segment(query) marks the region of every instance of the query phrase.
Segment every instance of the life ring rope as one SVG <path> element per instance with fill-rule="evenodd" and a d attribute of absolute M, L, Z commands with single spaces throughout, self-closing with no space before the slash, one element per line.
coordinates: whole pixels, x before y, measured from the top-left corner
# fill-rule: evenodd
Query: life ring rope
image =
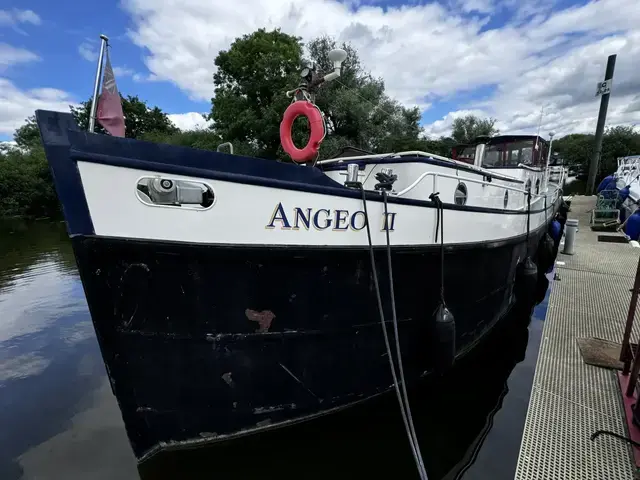
<path fill-rule="evenodd" d="M 280 125 L 280 137 L 282 146 L 284 150 L 292 159 L 295 163 L 304 163 L 312 160 L 317 157 L 320 145 L 326 136 L 326 131 L 323 114 L 315 104 L 307 100 L 299 100 L 291 103 L 284 113 L 282 121 Z M 292 135 L 292 127 L 295 119 L 300 116 L 305 116 L 308 120 L 310 128 L 310 136 L 306 146 L 301 149 L 297 148 L 293 142 Z"/>

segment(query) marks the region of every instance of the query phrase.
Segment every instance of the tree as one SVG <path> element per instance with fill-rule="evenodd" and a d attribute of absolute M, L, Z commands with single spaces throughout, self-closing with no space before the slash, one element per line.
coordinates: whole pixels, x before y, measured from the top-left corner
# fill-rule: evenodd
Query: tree
<path fill-rule="evenodd" d="M 588 164 L 593 153 L 594 141 L 594 135 L 588 134 L 569 134 L 554 141 L 552 146 L 554 153 L 558 153 L 559 157 L 563 158 L 565 165 L 583 166 Z"/>
<path fill-rule="evenodd" d="M 35 217 L 48 216 L 56 216 L 59 212 L 59 207 L 52 180 L 42 147 L 38 144 L 26 150 L 15 148 L 0 153 L 0 217 L 25 216 Z"/>
<path fill-rule="evenodd" d="M 299 38 L 287 35 L 277 30 L 269 32 L 261 29 L 252 34 L 236 39 L 227 51 L 222 51 L 215 60 L 218 70 L 214 76 L 215 91 L 210 117 L 214 122 L 213 129 L 221 139 L 254 147 L 256 156 L 287 158 L 280 146 L 279 127 L 283 114 L 291 100 L 284 95 L 286 91 L 294 89 L 301 81 L 300 74 L 303 64 L 315 63 L 318 72 L 327 73 L 334 70 L 327 54 L 338 45 L 326 35 L 312 41 L 307 45 L 310 59 L 305 60 L 302 55 L 302 45 Z M 334 154 L 343 146 L 350 145 L 374 152 L 390 152 L 417 148 L 420 144 L 420 109 L 408 109 L 386 96 L 384 83 L 363 70 L 356 51 L 350 44 L 341 44 L 347 55 L 339 79 L 323 85 L 318 89 L 315 102 L 325 116 L 327 133 L 320 155 L 325 158 Z M 293 140 L 296 145 L 305 145 L 309 134 L 306 119 L 300 118 L 293 125 Z"/>
<path fill-rule="evenodd" d="M 282 33 L 279 29 L 269 32 L 263 29 L 236 39 L 228 50 L 220 52 L 214 62 L 218 71 L 214 74 L 215 96 L 212 100 L 212 109 L 208 119 L 213 120 L 215 133 L 225 141 L 251 143 L 259 156 L 275 157 L 279 148 L 279 126 L 282 116 L 290 100 L 285 96 L 285 92 L 293 88 L 298 82 L 297 74 L 300 69 L 302 54 L 302 45 L 299 38 Z"/>
<path fill-rule="evenodd" d="M 155 138 L 165 137 L 179 132 L 178 128 L 173 124 L 165 113 L 157 107 L 149 108 L 145 101 L 141 100 L 136 96 L 129 96 L 125 98 L 121 96 L 122 105 L 126 128 L 125 134 L 127 138 L 140 138 L 144 135 L 153 132 L 157 133 Z M 22 148 L 30 148 L 40 144 L 40 136 L 35 116 L 31 116 L 26 120 L 25 124 L 17 129 L 13 137 L 18 146 Z M 91 98 L 77 107 L 70 106 L 71 112 L 80 128 L 84 130 L 88 129 L 91 104 Z M 94 132 L 105 134 L 107 133 L 97 121 Z"/>
<path fill-rule="evenodd" d="M 461 117 L 455 118 L 452 125 L 452 132 L 451 136 L 457 143 L 473 143 L 478 136 L 484 135 L 491 136 L 499 134 L 499 130 L 495 128 L 496 119 L 492 118 L 483 119 L 471 114 Z"/>
<path fill-rule="evenodd" d="M 633 126 L 618 126 L 607 128 L 604 133 L 598 176 L 601 178 L 611 173 L 617 169 L 617 158 L 631 155 L 640 154 L 640 132 L 636 131 Z"/>
<path fill-rule="evenodd" d="M 18 148 L 8 148 L 0 150 L 0 217 L 15 216 L 37 217 L 44 216 L 58 216 L 59 207 L 49 168 L 44 154 L 35 117 L 31 115 L 24 125 L 18 128 L 13 136 Z M 166 141 L 177 144 L 186 144 L 185 138 L 176 136 L 180 132 L 158 107 L 150 108 L 136 96 L 122 99 L 126 125 L 126 136 L 130 138 L 141 138 L 147 135 L 158 141 Z M 210 131 L 203 134 L 192 132 L 188 142 L 199 148 L 208 148 L 211 142 L 215 142 L 214 149 L 220 143 Z M 81 129 L 88 128 L 90 100 L 70 109 Z M 96 123 L 96 132 L 106 132 Z"/>
<path fill-rule="evenodd" d="M 157 106 L 152 108 L 147 105 L 145 101 L 139 99 L 138 96 L 132 96 L 128 95 L 126 98 L 121 95 L 122 108 L 125 119 L 125 136 L 128 138 L 134 138 L 139 139 L 145 134 L 151 132 L 156 132 L 160 134 L 170 135 L 179 131 L 179 130 L 170 120 L 167 115 Z M 88 129 L 89 123 L 91 103 L 91 99 L 81 103 L 79 107 L 70 107 L 73 115 L 80 128 L 84 130 Z M 96 120 L 94 132 L 98 133 L 106 133 L 103 127 Z"/>
<path fill-rule="evenodd" d="M 18 128 L 14 134 L 13 138 L 17 145 L 23 149 L 27 149 L 40 144 L 40 136 L 35 116 L 31 116 L 26 119 L 25 124 Z"/>
<path fill-rule="evenodd" d="M 320 87 L 316 99 L 316 104 L 325 114 L 329 137 L 340 137 L 332 143 L 351 145 L 378 153 L 390 153 L 405 150 L 415 150 L 420 148 L 421 144 L 419 137 L 421 130 L 419 123 L 421 116 L 419 108 L 406 108 L 386 95 L 384 82 L 364 70 L 356 50 L 348 43 L 337 44 L 331 37 L 323 36 L 310 42 L 307 46 L 310 54 L 310 59 L 322 73 L 333 71 L 333 64 L 329 59 L 329 52 L 338 47 L 347 52 L 347 57 L 342 66 L 341 75 L 338 79 Z M 325 149 L 323 157 L 332 153 L 330 149 Z"/>
<path fill-rule="evenodd" d="M 596 182 L 600 181 L 603 177 L 617 170 L 617 158 L 640 153 L 640 133 L 632 126 L 607 127 L 603 135 L 602 148 Z M 565 164 L 581 167 L 584 173 L 588 172 L 589 166 L 592 159 L 595 147 L 595 136 L 591 134 L 569 134 L 553 142 L 553 150 L 563 159 Z"/>

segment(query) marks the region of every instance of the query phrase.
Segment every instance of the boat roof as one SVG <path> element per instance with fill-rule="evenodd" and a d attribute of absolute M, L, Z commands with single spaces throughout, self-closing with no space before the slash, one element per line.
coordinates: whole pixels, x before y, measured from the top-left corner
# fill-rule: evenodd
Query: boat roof
<path fill-rule="evenodd" d="M 519 141 L 534 140 L 538 139 L 543 142 L 549 142 L 538 135 L 498 135 L 489 138 L 488 142 L 489 144 L 500 143 L 514 142 Z"/>

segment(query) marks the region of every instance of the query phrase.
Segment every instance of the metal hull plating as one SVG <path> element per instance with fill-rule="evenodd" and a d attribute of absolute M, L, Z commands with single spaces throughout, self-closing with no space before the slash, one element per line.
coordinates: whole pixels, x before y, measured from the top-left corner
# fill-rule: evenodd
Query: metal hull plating
<path fill-rule="evenodd" d="M 160 447 L 174 447 L 214 441 L 319 415 L 387 391 L 392 385 L 366 249 L 278 249 L 260 247 L 240 248 L 112 239 L 96 237 L 74 237 L 73 244 L 97 335 L 134 451 L 140 459 Z M 510 242 L 447 249 L 445 257 L 446 302 L 456 318 L 457 356 L 469 351 L 511 307 L 516 265 L 527 254 L 524 237 Z M 434 342 L 432 315 L 439 298 L 439 261 L 437 248 L 394 248 L 393 262 L 400 333 L 406 375 L 409 382 L 430 371 L 437 346 Z M 384 250 L 377 251 L 384 305 L 390 307 Z M 543 234 L 541 229 L 530 237 L 532 252 Z"/>

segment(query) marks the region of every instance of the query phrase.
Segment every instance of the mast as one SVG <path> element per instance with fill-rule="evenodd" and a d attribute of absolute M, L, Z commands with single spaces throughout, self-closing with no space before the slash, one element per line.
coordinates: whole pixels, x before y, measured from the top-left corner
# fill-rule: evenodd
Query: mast
<path fill-rule="evenodd" d="M 93 133 L 95 128 L 95 124 L 97 107 L 97 100 L 98 94 L 102 73 L 103 64 L 103 60 L 105 49 L 108 44 L 108 37 L 102 34 L 100 35 L 101 43 L 100 50 L 97 67 L 95 79 L 92 99 L 89 120 L 89 124 L 88 131 Z"/>

